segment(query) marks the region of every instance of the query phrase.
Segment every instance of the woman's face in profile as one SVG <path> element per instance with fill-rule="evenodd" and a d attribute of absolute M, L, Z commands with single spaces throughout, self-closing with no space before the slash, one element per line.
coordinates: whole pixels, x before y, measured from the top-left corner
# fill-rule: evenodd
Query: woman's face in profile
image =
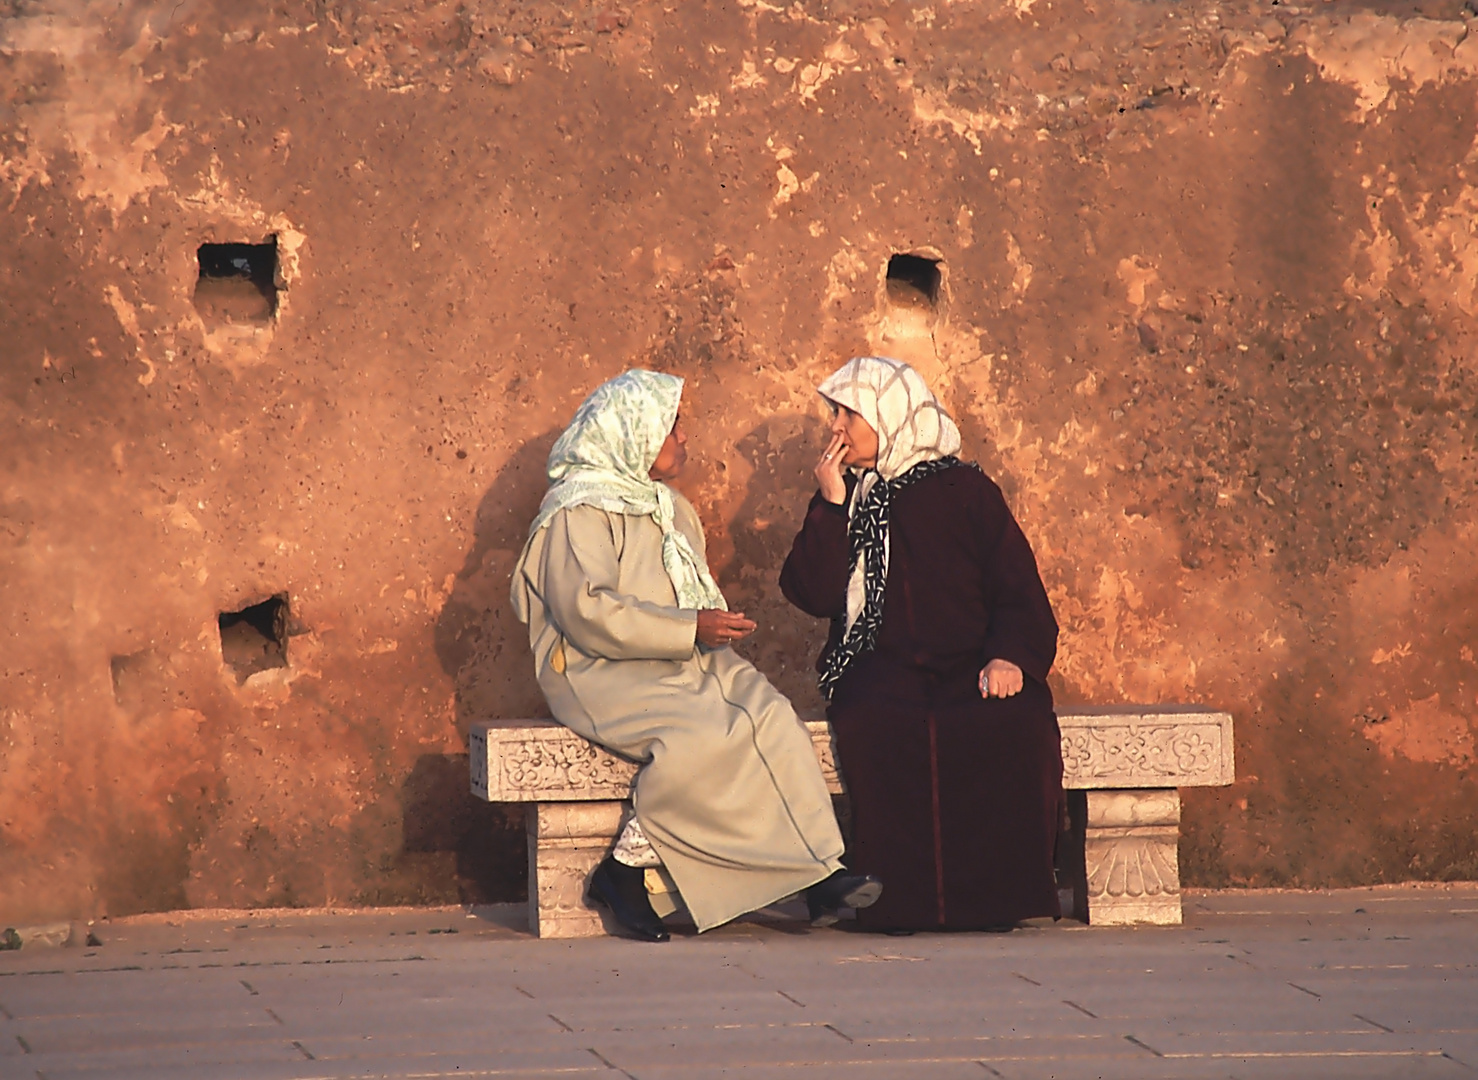
<path fill-rule="evenodd" d="M 835 413 L 831 427 L 832 436 L 842 438 L 844 450 L 842 465 L 848 467 L 871 468 L 876 466 L 879 450 L 879 441 L 876 432 L 860 414 L 839 404 L 835 408 Z"/>
<path fill-rule="evenodd" d="M 652 480 L 663 482 L 676 478 L 681 472 L 687 460 L 687 452 L 685 448 L 687 439 L 682 427 L 682 420 L 680 414 L 675 421 L 673 428 L 666 438 L 655 461 L 649 470 L 649 476 Z"/>

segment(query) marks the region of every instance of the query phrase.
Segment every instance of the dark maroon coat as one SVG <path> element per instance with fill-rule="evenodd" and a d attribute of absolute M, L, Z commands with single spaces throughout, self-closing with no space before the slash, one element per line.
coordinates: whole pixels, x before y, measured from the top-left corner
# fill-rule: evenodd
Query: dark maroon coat
<path fill-rule="evenodd" d="M 891 554 L 877 648 L 858 656 L 836 686 L 829 712 L 854 819 L 847 861 L 855 871 L 876 874 L 884 883 L 883 899 L 858 915 L 861 926 L 879 929 L 983 928 L 1059 913 L 1052 858 L 1062 808 L 1060 737 L 1046 678 L 1055 656 L 1058 629 L 1029 544 L 995 483 L 975 468 L 961 466 L 929 476 L 894 493 L 890 517 Z M 846 511 L 817 494 L 781 574 L 781 587 L 790 602 L 812 615 L 834 620 L 827 650 L 839 639 L 848 572 Z M 1025 687 L 1011 698 L 982 699 L 977 685 L 980 671 L 993 657 L 1011 661 L 1023 669 Z"/>

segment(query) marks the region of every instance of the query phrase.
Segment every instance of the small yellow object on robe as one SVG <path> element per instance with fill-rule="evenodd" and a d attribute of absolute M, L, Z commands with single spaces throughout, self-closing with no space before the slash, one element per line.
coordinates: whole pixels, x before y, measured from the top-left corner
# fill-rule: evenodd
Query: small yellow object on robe
<path fill-rule="evenodd" d="M 730 649 L 705 650 L 695 646 L 697 612 L 677 607 L 676 593 L 662 558 L 662 531 L 650 516 L 623 515 L 584 504 L 559 511 L 531 537 L 513 577 L 514 614 L 528 624 L 537 677 L 555 718 L 588 739 L 646 764 L 635 782 L 634 812 L 701 932 L 805 889 L 841 867 L 842 840 L 809 734 L 789 703 L 754 666 Z M 674 491 L 675 522 L 699 558 L 705 558 L 704 539 L 695 510 Z"/>
<path fill-rule="evenodd" d="M 644 870 L 645 879 L 644 883 L 653 909 L 660 919 L 684 909 L 680 894 L 670 876 L 662 867 L 655 867 Z"/>

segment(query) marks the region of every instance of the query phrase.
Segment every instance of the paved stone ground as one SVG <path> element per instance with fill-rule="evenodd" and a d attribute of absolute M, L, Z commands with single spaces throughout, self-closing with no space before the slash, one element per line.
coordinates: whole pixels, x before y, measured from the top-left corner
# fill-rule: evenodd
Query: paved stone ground
<path fill-rule="evenodd" d="M 656 947 L 620 940 L 537 941 L 522 931 L 517 907 L 342 913 L 215 913 L 122 920 L 97 926 L 101 947 L 30 948 L 0 954 L 0 1079 L 103 1078 L 293 1080 L 336 1077 L 718 1077 L 1357 1077 L 1471 1077 L 1478 1080 L 1478 884 L 1310 892 L 1191 893 L 1184 928 L 1088 929 L 1073 923 L 1000 935 L 966 934 L 879 937 L 767 917 Z"/>

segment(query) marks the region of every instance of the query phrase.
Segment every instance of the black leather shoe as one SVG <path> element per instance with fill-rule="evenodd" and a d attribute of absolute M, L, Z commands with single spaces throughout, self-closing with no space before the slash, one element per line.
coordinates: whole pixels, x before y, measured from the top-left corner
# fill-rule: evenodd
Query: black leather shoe
<path fill-rule="evenodd" d="M 621 927 L 633 937 L 643 941 L 666 942 L 671 937 L 651 906 L 645 884 L 645 872 L 642 868 L 629 867 L 608 856 L 598 865 L 591 878 L 588 889 L 589 900 L 608 908 Z"/>
<path fill-rule="evenodd" d="M 838 870 L 827 878 L 807 889 L 805 894 L 812 927 L 825 927 L 833 925 L 839 920 L 838 909 L 842 907 L 863 908 L 870 906 L 878 900 L 882 891 L 882 884 L 877 878 L 870 875 L 852 875 L 843 870 Z"/>

